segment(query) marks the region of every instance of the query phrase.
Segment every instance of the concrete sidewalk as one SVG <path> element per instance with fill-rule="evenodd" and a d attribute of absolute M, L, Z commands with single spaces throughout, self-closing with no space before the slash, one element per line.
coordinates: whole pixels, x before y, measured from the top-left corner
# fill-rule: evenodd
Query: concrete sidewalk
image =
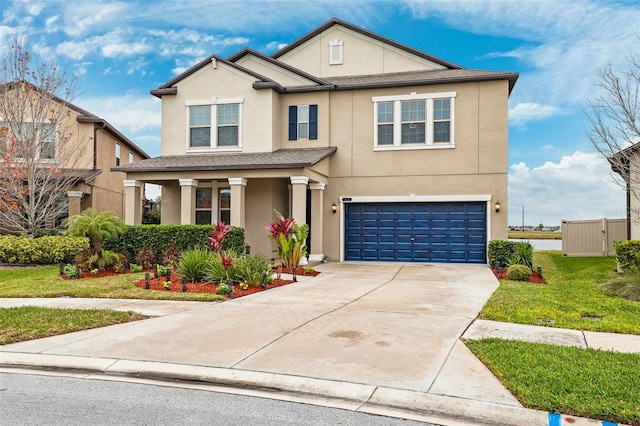
<path fill-rule="evenodd" d="M 81 371 L 88 378 L 108 375 L 189 380 L 224 386 L 223 390 L 250 391 L 268 397 L 302 401 L 379 414 L 391 415 L 449 425 L 460 424 L 512 425 L 549 425 L 551 414 L 524 408 L 462 343 L 459 338 L 499 337 L 531 339 L 553 330 L 549 341 L 586 347 L 604 346 L 607 338 L 615 348 L 638 349 L 637 336 L 628 338 L 554 329 L 474 320 L 498 283 L 487 266 L 434 264 L 336 263 L 317 267 L 324 273 L 314 278 L 301 278 L 299 283 L 220 303 L 104 300 L 96 299 L 0 299 L 0 307 L 25 303 L 45 306 L 125 309 L 156 316 L 151 319 L 14 344 L 0 347 L 0 366 Z M 576 424 L 594 424 L 578 418 Z"/>

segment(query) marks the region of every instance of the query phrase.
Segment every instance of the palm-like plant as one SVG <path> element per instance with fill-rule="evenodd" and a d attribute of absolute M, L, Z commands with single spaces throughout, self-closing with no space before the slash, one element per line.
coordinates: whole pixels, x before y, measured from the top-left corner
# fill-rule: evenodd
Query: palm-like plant
<path fill-rule="evenodd" d="M 107 211 L 99 213 L 90 208 L 78 215 L 73 216 L 65 221 L 64 226 L 67 226 L 67 235 L 74 236 L 85 236 L 89 238 L 91 246 L 97 250 L 96 244 L 100 246 L 102 239 L 111 237 L 116 235 L 124 230 L 125 225 L 115 213 Z"/>

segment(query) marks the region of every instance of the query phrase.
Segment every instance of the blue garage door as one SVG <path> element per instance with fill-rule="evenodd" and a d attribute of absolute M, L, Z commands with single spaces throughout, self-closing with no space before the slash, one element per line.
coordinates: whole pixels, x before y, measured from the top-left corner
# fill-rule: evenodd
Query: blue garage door
<path fill-rule="evenodd" d="M 431 202 L 429 203 L 345 203 L 345 260 L 428 262 L 486 263 L 486 202 Z"/>

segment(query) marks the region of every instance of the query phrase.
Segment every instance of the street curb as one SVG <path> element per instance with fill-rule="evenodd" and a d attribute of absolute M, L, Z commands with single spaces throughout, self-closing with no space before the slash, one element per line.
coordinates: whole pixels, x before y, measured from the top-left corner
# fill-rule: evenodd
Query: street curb
<path fill-rule="evenodd" d="M 306 402 L 323 406 L 339 408 L 371 414 L 405 418 L 436 423 L 443 422 L 451 426 L 475 425 L 510 426 L 517 424 L 521 426 L 557 426 L 567 423 L 577 426 L 588 425 L 613 426 L 617 424 L 578 417 L 567 416 L 519 407 L 422 392 L 346 382 L 289 375 L 214 367 L 196 366 L 181 364 L 88 357 L 6 352 L 0 352 L 0 367 L 8 369 L 50 370 L 118 377 L 124 377 L 165 381 L 184 381 L 206 385 L 257 391 L 262 397 Z"/>

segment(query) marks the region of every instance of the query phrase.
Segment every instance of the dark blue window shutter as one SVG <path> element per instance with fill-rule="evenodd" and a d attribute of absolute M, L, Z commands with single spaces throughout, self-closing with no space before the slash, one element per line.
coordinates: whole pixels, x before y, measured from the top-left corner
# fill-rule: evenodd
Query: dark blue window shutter
<path fill-rule="evenodd" d="M 313 139 L 314 140 L 318 138 L 317 124 L 317 116 L 318 106 L 316 105 L 309 105 L 309 139 Z"/>
<path fill-rule="evenodd" d="M 294 106 L 289 106 L 289 140 L 297 140 L 297 106 L 293 105 Z"/>

